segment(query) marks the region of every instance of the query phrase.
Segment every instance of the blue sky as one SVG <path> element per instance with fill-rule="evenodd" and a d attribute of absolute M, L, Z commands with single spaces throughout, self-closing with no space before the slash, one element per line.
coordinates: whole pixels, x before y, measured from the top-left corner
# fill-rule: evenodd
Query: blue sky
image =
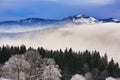
<path fill-rule="evenodd" d="M 73 15 L 82 14 L 93 16 L 97 18 L 107 18 L 112 17 L 120 19 L 120 0 L 0 0 L 0 21 L 12 20 L 16 20 L 31 17 L 47 18 L 54 19 L 59 19 Z"/>

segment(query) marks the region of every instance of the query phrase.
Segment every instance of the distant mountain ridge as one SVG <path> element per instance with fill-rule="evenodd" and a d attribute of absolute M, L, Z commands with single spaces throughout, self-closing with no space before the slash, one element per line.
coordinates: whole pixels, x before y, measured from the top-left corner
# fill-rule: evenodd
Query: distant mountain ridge
<path fill-rule="evenodd" d="M 0 22 L 0 26 L 8 26 L 12 25 L 10 26 L 14 25 L 18 25 L 22 26 L 20 25 L 25 26 L 32 26 L 35 25 L 33 26 L 37 25 L 35 26 L 40 25 L 48 25 L 57 24 L 55 25 L 60 24 L 72 23 L 77 24 L 87 24 L 102 23 L 108 23 L 109 22 L 120 23 L 120 20 L 114 18 L 102 19 L 97 19 L 93 17 L 84 15 L 79 14 L 81 15 L 79 15 L 69 16 L 69 17 L 58 20 L 54 19 L 50 19 L 36 18 L 29 18 L 13 21 L 8 21 Z"/>

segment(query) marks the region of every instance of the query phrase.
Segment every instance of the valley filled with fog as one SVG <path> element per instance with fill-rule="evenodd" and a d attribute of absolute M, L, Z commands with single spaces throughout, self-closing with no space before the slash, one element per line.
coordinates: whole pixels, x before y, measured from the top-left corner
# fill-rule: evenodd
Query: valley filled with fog
<path fill-rule="evenodd" d="M 43 28 L 40 27 L 42 26 L 32 27 L 20 27 L 12 26 L 14 27 L 7 29 L 9 28 L 4 28 L 4 27 L 0 29 L 0 46 L 5 45 L 12 45 L 17 46 L 23 44 L 27 46 L 28 47 L 30 46 L 35 48 L 39 47 L 43 47 L 47 49 L 54 49 L 54 50 L 58 49 L 73 48 L 73 50 L 78 51 L 85 51 L 86 49 L 91 51 L 95 51 L 96 50 L 102 53 L 100 54 L 102 55 L 105 53 L 107 53 L 109 57 L 109 59 L 113 57 L 114 60 L 120 63 L 120 28 L 120 24 L 118 23 L 99 23 L 97 24 L 86 24 L 81 25 L 69 24 L 56 26 L 47 26 Z"/>

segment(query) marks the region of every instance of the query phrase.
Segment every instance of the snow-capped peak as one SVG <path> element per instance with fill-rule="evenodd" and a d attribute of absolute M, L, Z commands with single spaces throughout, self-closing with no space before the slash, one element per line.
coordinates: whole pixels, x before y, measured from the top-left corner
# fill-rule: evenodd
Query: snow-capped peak
<path fill-rule="evenodd" d="M 93 17 L 84 15 L 78 15 L 73 17 L 73 21 L 74 23 L 87 24 L 92 24 L 100 22 L 99 21 Z"/>
<path fill-rule="evenodd" d="M 83 15 L 81 14 L 79 15 L 75 16 L 77 17 L 81 17 Z"/>
<path fill-rule="evenodd" d="M 113 18 L 112 19 L 112 20 L 118 22 L 116 21 L 120 21 L 120 20 Z"/>

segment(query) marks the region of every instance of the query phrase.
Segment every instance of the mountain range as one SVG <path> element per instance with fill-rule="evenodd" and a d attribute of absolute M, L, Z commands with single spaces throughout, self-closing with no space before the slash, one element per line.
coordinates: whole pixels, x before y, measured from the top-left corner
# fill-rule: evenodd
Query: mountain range
<path fill-rule="evenodd" d="M 79 15 L 69 16 L 69 17 L 58 20 L 56 19 L 49 19 L 35 18 L 28 18 L 19 20 L 11 21 L 6 21 L 0 22 L 0 26 L 12 26 L 16 25 L 21 26 L 33 26 L 44 25 L 42 26 L 46 25 L 50 25 L 55 24 L 53 25 L 57 24 L 55 25 L 62 24 L 72 23 L 77 24 L 89 24 L 102 23 L 106 23 L 111 22 L 116 23 L 120 23 L 120 20 L 114 18 L 102 19 L 97 19 L 93 17 L 84 15 L 79 14 L 81 15 Z"/>

